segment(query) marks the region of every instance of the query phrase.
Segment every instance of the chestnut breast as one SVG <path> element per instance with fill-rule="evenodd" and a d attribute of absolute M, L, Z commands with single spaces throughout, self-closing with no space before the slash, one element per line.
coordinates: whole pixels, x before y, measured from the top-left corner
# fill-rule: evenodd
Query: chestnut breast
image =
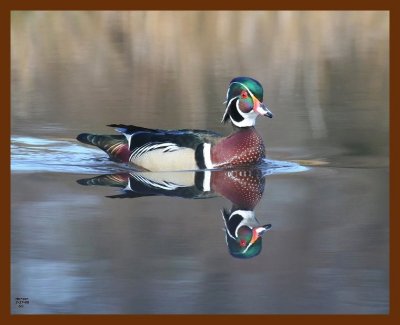
<path fill-rule="evenodd" d="M 255 165 L 261 162 L 261 161 L 265 156 L 265 149 L 262 138 L 256 131 L 254 127 L 242 129 L 221 140 L 211 148 L 211 160 L 214 167 L 229 166 L 240 166 Z"/>

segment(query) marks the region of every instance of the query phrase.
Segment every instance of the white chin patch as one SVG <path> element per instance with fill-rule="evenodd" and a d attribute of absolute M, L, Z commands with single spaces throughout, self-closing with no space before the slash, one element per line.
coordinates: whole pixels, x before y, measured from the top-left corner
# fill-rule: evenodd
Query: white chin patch
<path fill-rule="evenodd" d="M 238 107 L 237 110 L 239 113 L 244 119 L 241 121 L 240 122 L 236 121 L 230 116 L 230 118 L 232 122 L 235 126 L 242 127 L 247 127 L 254 126 L 258 115 L 258 113 L 251 111 L 248 113 L 243 113 Z"/>

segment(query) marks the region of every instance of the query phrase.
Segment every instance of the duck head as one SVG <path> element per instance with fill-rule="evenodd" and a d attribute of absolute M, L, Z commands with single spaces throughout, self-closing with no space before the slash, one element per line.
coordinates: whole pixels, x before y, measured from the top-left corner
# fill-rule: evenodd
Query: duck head
<path fill-rule="evenodd" d="M 258 115 L 266 116 L 272 119 L 273 115 L 268 109 L 263 102 L 263 86 L 256 80 L 249 77 L 237 77 L 232 79 L 228 88 L 226 99 L 226 108 L 221 122 L 226 122 L 230 119 L 233 124 L 238 127 L 250 127 L 255 125 L 255 121 Z"/>

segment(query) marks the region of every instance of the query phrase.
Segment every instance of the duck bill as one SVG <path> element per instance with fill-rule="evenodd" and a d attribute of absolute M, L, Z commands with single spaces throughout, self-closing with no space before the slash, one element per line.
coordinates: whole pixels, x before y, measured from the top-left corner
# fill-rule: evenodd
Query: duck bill
<path fill-rule="evenodd" d="M 268 116 L 266 117 L 272 118 L 273 116 L 272 112 L 268 109 L 264 103 L 260 102 L 257 98 L 253 97 L 254 106 L 252 110 L 263 116 Z"/>
<path fill-rule="evenodd" d="M 252 237 L 250 241 L 250 245 L 254 244 L 258 238 L 259 238 L 267 231 L 271 228 L 271 224 L 268 224 L 266 225 L 253 228 L 252 233 Z"/>

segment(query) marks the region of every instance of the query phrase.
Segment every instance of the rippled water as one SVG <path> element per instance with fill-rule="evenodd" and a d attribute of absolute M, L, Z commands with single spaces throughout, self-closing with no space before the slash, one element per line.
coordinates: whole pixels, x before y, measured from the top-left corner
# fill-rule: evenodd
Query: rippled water
<path fill-rule="evenodd" d="M 79 143 L 75 140 L 60 139 L 56 140 L 18 136 L 11 136 L 11 171 L 14 173 L 31 173 L 35 172 L 66 173 L 86 173 L 90 174 L 104 172 L 132 171 L 132 167 L 128 165 L 116 163 L 110 160 L 100 149 L 90 148 Z M 265 159 L 263 164 L 259 166 L 264 175 L 271 174 L 298 172 L 307 170 L 307 168 L 293 162 Z"/>
<path fill-rule="evenodd" d="M 318 313 L 360 314 L 389 313 L 389 189 L 388 12 L 100 12 L 14 12 L 12 16 L 11 199 L 12 278 L 10 299 L 13 313 L 41 314 L 74 313 L 94 314 L 177 313 L 291 314 Z M 225 134 L 230 132 L 229 126 L 220 124 L 227 84 L 236 75 L 251 75 L 265 86 L 265 101 L 275 116 L 270 120 L 257 119 L 257 129 L 266 142 L 267 158 L 261 168 L 224 171 L 157 173 L 135 172 L 128 166 L 111 162 L 101 150 L 78 143 L 74 138 L 81 132 L 110 133 L 106 125 L 112 123 L 130 123 L 147 127 L 171 129 L 188 128 L 209 129 Z M 244 229 L 232 243 L 234 219 L 223 217 L 239 210 L 246 211 L 244 222 L 266 227 L 259 240 L 249 246 L 251 234 Z"/>

